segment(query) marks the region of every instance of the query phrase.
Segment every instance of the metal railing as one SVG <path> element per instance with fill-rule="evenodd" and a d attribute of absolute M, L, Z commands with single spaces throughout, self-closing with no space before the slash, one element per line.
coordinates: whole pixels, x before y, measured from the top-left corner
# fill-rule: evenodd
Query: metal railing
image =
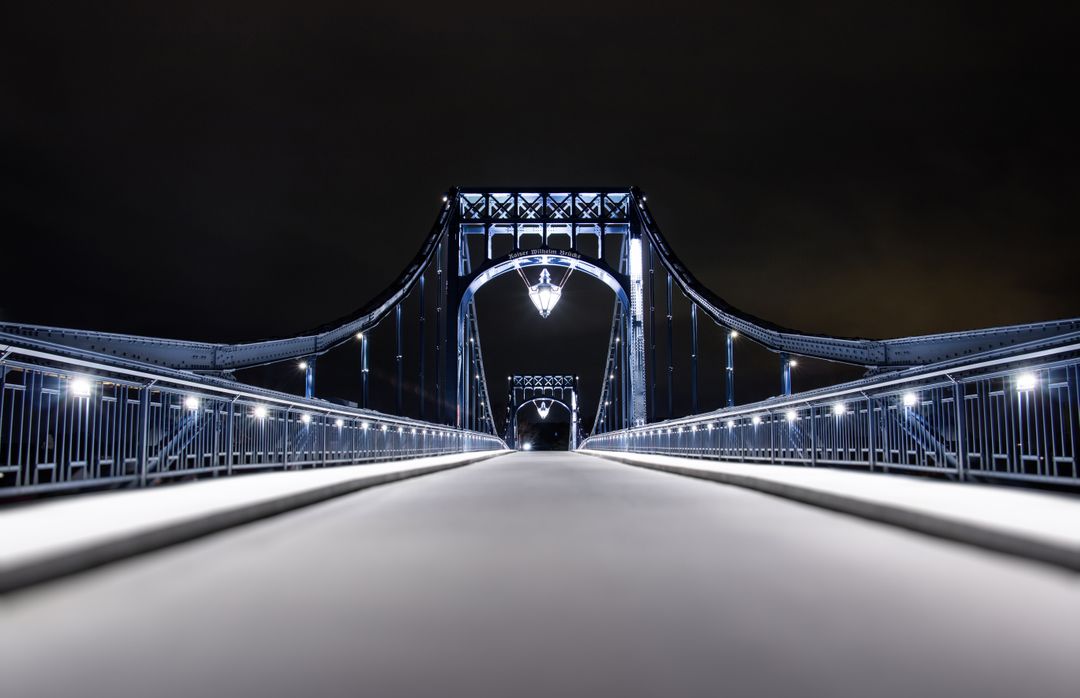
<path fill-rule="evenodd" d="M 1080 344 L 1074 339 L 1059 346 L 1020 354 L 984 356 L 874 377 L 829 388 L 590 437 L 581 448 L 647 453 L 743 462 L 868 468 L 879 471 L 913 471 L 940 474 L 959 479 L 989 479 L 1080 486 L 1077 457 L 1080 434 Z"/>
<path fill-rule="evenodd" d="M 101 356 L 0 343 L 0 499 L 53 491 L 118 485 L 143 486 L 182 478 L 225 476 L 247 471 L 323 467 L 506 448 L 496 436 L 302 398 L 217 379 Z"/>

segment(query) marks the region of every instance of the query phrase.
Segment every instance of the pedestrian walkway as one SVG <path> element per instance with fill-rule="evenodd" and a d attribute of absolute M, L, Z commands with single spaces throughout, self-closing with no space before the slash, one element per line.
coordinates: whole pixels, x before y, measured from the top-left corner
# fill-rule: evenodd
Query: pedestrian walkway
<path fill-rule="evenodd" d="M 372 486 L 447 469 L 489 458 L 506 451 L 468 453 L 322 469 L 254 474 L 143 489 L 68 496 L 0 509 L 0 530 L 5 533 L 0 549 L 0 592 L 69 573 Z"/>
<path fill-rule="evenodd" d="M 602 451 L 581 451 L 634 465 L 741 486 L 983 547 L 1080 570 L 1080 498 L 1074 495 L 1001 486 L 951 482 L 935 479 L 800 466 L 735 463 L 655 455 Z"/>

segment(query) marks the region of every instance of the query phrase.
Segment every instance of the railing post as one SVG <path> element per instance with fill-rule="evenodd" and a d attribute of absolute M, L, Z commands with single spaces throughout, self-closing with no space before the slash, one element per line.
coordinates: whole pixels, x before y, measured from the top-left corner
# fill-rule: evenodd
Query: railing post
<path fill-rule="evenodd" d="M 810 402 L 809 406 L 810 418 L 810 463 L 811 467 L 816 467 L 817 458 L 816 457 L 816 410 L 814 405 Z"/>
<path fill-rule="evenodd" d="M 212 429 L 212 440 L 210 453 L 206 455 L 205 450 L 199 457 L 201 463 L 203 456 L 208 455 L 213 469 L 212 477 L 216 478 L 220 476 L 221 465 L 219 457 L 222 447 L 222 443 L 224 427 L 221 423 L 222 411 L 216 400 L 211 403 L 211 415 L 209 418 L 213 420 Z"/>
<path fill-rule="evenodd" d="M 769 423 L 769 462 L 775 464 L 776 460 L 776 443 L 777 437 L 776 432 L 775 417 L 769 410 L 767 412 Z"/>
<path fill-rule="evenodd" d="M 966 417 L 964 407 L 964 398 L 962 385 L 951 376 L 946 374 L 953 385 L 955 416 L 957 479 L 962 482 L 966 480 L 966 466 L 967 450 L 965 445 L 966 435 Z"/>
<path fill-rule="evenodd" d="M 282 469 L 288 469 L 288 460 L 289 448 L 290 430 L 289 417 L 292 407 L 290 406 L 285 411 L 282 422 L 283 426 L 283 433 L 282 456 L 283 454 L 282 465 Z"/>
<path fill-rule="evenodd" d="M 226 472 L 227 476 L 231 476 L 233 469 L 234 437 L 235 407 L 235 403 L 239 396 L 236 396 L 228 404 L 225 443 L 225 458 Z"/>
<path fill-rule="evenodd" d="M 139 475 L 139 487 L 146 487 L 148 464 L 149 412 L 150 400 L 150 391 L 156 380 L 143 385 L 140 391 L 139 410 L 139 439 L 137 447 L 137 463 Z"/>
<path fill-rule="evenodd" d="M 869 470 L 872 472 L 875 466 L 876 458 L 875 422 L 873 413 L 874 405 L 872 397 L 865 392 L 861 394 L 866 399 L 867 411 L 868 457 Z"/>
<path fill-rule="evenodd" d="M 323 450 L 321 467 L 326 468 L 328 461 L 328 440 L 327 436 L 328 432 L 327 429 L 329 417 L 329 413 L 324 413 L 322 416 L 323 427 L 322 432 Z"/>

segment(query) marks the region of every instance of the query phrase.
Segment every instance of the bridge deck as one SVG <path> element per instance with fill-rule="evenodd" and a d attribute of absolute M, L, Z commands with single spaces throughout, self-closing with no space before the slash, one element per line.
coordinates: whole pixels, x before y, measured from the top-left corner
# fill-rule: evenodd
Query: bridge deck
<path fill-rule="evenodd" d="M 17 594 L 4 603 L 0 645 L 4 647 L 6 696 L 101 695 L 644 696 L 673 695 L 961 696 L 1074 695 L 1080 585 L 1073 574 L 730 486 L 645 470 L 577 454 L 517 454 L 350 495 Z"/>

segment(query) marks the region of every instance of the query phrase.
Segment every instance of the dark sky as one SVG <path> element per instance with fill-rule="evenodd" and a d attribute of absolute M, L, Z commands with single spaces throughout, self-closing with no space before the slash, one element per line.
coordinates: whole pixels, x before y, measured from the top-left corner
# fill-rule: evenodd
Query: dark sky
<path fill-rule="evenodd" d="M 732 303 L 779 324 L 833 334 L 885 337 L 1079 316 L 1077 217 L 1080 210 L 1075 3 L 826 2 L 810 3 L 582 3 L 391 4 L 220 0 L 214 3 L 19 3 L 0 23 L 0 223 L 3 229 L 0 319 L 220 341 L 287 335 L 346 314 L 372 297 L 408 263 L 432 223 L 442 191 L 453 184 L 635 184 L 643 188 L 666 236 L 699 278 Z M 567 297 L 597 296 L 545 324 L 514 309 L 528 302 L 509 290 L 479 295 L 481 322 L 504 335 L 489 346 L 513 357 L 488 365 L 492 372 L 552 370 L 600 376 L 610 298 L 582 279 Z M 320 381 L 326 392 L 356 399 L 353 380 L 345 369 Z M 774 393 L 775 376 L 740 383 L 740 401 Z M 704 336 L 703 355 L 721 356 L 718 332 Z M 296 375 L 258 378 L 293 390 Z"/>

